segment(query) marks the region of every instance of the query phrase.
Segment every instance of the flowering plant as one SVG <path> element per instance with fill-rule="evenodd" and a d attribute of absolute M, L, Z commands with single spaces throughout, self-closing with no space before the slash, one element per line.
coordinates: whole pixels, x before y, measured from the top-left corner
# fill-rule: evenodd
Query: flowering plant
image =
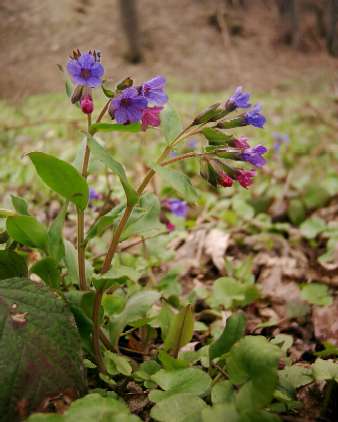
<path fill-rule="evenodd" d="M 166 213 L 185 219 L 189 211 L 188 204 L 197 198 L 189 177 L 176 170 L 171 170 L 169 166 L 184 160 L 199 159 L 201 167 L 201 175 L 212 187 L 230 187 L 237 183 L 247 189 L 253 182 L 257 170 L 265 164 L 264 154 L 268 151 L 263 145 L 250 146 L 248 138 L 231 133 L 232 129 L 250 125 L 259 128 L 264 127 L 265 119 L 258 104 L 250 106 L 250 95 L 239 86 L 228 100 L 212 105 L 198 115 L 183 129 L 176 111 L 167 104 L 166 81 L 163 76 L 157 76 L 138 85 L 129 77 L 116 84 L 112 90 L 107 88 L 101 56 L 97 51 L 82 52 L 75 50 L 69 59 L 66 68 L 74 86 L 70 95 L 71 103 L 78 105 L 87 120 L 87 128 L 79 168 L 44 152 L 32 152 L 28 155 L 42 181 L 66 201 L 49 230 L 18 206 L 16 212 L 7 212 L 7 232 L 14 243 L 40 251 L 42 258 L 30 271 L 36 274 L 51 287 L 62 294 L 70 304 L 80 330 L 85 349 L 104 382 L 113 383 L 111 376 L 117 373 L 130 373 L 130 365 L 119 355 L 121 334 L 129 324 L 143 317 L 151 305 L 159 299 L 158 291 L 152 290 L 136 293 L 118 314 L 110 318 L 103 317 L 105 307 L 118 306 L 119 296 L 108 305 L 114 292 L 120 291 L 131 276 L 116 265 L 116 255 L 121 241 L 137 235 L 145 242 L 145 233 L 166 224 L 168 233 L 175 228 Z M 165 140 L 165 146 L 157 161 L 148 166 L 145 176 L 136 189 L 130 181 L 124 168 L 112 155 L 97 136 L 99 132 L 137 133 L 161 127 Z M 125 198 L 113 207 L 101 207 L 96 219 L 91 223 L 85 219 L 85 210 L 103 198 L 87 182 L 91 160 L 99 161 L 119 179 Z M 193 332 L 193 316 L 191 306 L 187 305 L 178 312 L 164 339 L 164 350 L 176 358 L 180 349 L 190 340 Z M 63 239 L 62 229 L 67 212 L 71 205 L 75 206 L 77 223 L 76 264 L 70 257 L 71 244 Z M 181 195 L 182 199 L 169 196 L 160 203 L 154 194 L 144 193 L 155 174 L 166 179 L 173 189 Z M 106 252 L 90 266 L 87 260 L 87 248 L 90 241 L 103 233 L 109 233 L 111 238 Z M 94 93 L 101 86 L 106 103 L 93 119 L 97 107 Z M 186 139 L 187 151 L 181 154 L 173 153 L 176 147 Z M 26 312 L 16 318 L 17 324 L 26 323 Z M 85 388 L 81 373 L 82 388 L 75 387 L 75 395 L 81 395 Z M 203 149 L 197 150 L 196 136 L 202 139 Z M 65 265 L 67 273 L 60 277 Z"/>

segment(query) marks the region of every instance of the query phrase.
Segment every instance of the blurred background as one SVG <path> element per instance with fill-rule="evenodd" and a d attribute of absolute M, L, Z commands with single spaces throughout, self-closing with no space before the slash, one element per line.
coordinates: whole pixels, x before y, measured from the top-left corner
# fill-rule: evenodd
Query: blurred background
<path fill-rule="evenodd" d="M 303 90 L 305 81 L 312 90 L 319 80 L 324 80 L 334 88 L 334 76 L 337 71 L 338 41 L 338 0 L 85 0 L 0 0 L 0 61 L 2 70 L 0 76 L 0 97 L 17 101 L 28 95 L 60 90 L 60 75 L 55 64 L 64 64 L 72 49 L 77 47 L 81 49 L 95 48 L 101 50 L 107 74 L 118 80 L 129 74 L 136 75 L 141 80 L 158 73 L 166 75 L 172 88 L 198 92 L 225 90 L 239 84 L 258 89 L 284 88 L 291 81 L 300 83 Z"/>

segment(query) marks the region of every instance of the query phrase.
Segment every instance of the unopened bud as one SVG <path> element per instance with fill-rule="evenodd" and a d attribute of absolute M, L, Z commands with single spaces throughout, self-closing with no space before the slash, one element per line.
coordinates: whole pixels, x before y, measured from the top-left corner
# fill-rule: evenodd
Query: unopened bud
<path fill-rule="evenodd" d="M 233 184 L 233 180 L 228 174 L 223 171 L 221 173 L 220 171 L 218 182 L 221 186 L 226 187 L 231 187 Z"/>
<path fill-rule="evenodd" d="M 247 124 L 243 115 L 242 115 L 230 120 L 219 121 L 221 122 L 217 123 L 216 127 L 222 129 L 229 129 L 244 126 L 248 125 Z"/>
<path fill-rule="evenodd" d="M 217 103 L 212 105 L 202 112 L 194 119 L 193 124 L 194 125 L 217 121 L 219 119 L 223 117 L 227 114 L 227 111 L 222 107 L 220 103 Z"/>
<path fill-rule="evenodd" d="M 81 105 L 81 110 L 86 114 L 90 114 L 92 113 L 94 108 L 93 101 L 92 97 L 89 95 L 85 95 L 85 96 L 81 98 L 80 107 Z"/>

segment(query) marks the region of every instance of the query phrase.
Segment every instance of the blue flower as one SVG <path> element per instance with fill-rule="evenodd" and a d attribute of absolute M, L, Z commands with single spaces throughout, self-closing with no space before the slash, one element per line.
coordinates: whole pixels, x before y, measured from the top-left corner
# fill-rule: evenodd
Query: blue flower
<path fill-rule="evenodd" d="M 165 204 L 171 213 L 179 217 L 185 218 L 187 214 L 188 210 L 188 206 L 186 202 L 178 199 L 172 198 L 165 200 Z"/>
<path fill-rule="evenodd" d="M 289 136 L 286 134 L 281 133 L 277 132 L 273 132 L 272 135 L 275 140 L 274 146 L 274 151 L 277 153 L 279 153 L 281 146 L 285 143 L 289 142 Z"/>
<path fill-rule="evenodd" d="M 258 146 L 251 148 L 246 149 L 240 154 L 240 158 L 244 161 L 248 162 L 253 165 L 257 167 L 262 167 L 265 165 L 266 161 L 262 156 L 263 154 L 267 152 L 267 148 L 262 145 L 258 145 Z"/>
<path fill-rule="evenodd" d="M 253 108 L 244 114 L 244 124 L 247 125 L 251 125 L 258 128 L 263 128 L 264 125 L 266 121 L 266 119 L 261 113 L 261 108 L 260 104 L 257 104 L 253 106 Z"/>
<path fill-rule="evenodd" d="M 115 118 L 117 123 L 122 124 L 135 123 L 141 120 L 143 112 L 147 106 L 148 102 L 146 98 L 139 94 L 137 88 L 130 87 L 122 91 L 120 95 L 112 99 L 110 106 L 109 111 L 113 118 Z"/>
<path fill-rule="evenodd" d="M 144 83 L 141 87 L 141 93 L 148 101 L 153 103 L 153 104 L 161 106 L 165 104 L 168 100 L 168 98 L 164 91 L 165 86 L 166 82 L 165 78 L 162 76 L 157 76 Z"/>
<path fill-rule="evenodd" d="M 233 95 L 229 98 L 228 102 L 233 111 L 236 108 L 249 108 L 250 106 L 249 100 L 250 98 L 250 94 L 246 92 L 243 92 L 242 87 L 240 86 L 238 87 L 237 87 Z"/>
<path fill-rule="evenodd" d="M 90 188 L 89 191 L 89 201 L 97 200 L 100 199 L 100 195 L 96 192 L 94 188 Z"/>
<path fill-rule="evenodd" d="M 86 53 L 75 56 L 77 57 L 69 59 L 67 65 L 67 69 L 74 83 L 82 86 L 86 86 L 94 88 L 100 85 L 102 81 L 102 77 L 104 73 L 104 69 L 101 63 L 96 60 L 98 56 L 91 53 Z"/>

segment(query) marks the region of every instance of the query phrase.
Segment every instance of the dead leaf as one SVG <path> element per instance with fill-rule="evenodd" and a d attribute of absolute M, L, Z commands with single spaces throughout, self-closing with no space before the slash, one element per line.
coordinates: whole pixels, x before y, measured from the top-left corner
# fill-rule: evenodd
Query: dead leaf
<path fill-rule="evenodd" d="M 312 318 L 314 327 L 315 337 L 321 341 L 328 341 L 338 347 L 338 298 L 336 298 L 331 305 L 323 307 L 319 306 L 313 306 Z"/>
<path fill-rule="evenodd" d="M 204 246 L 206 255 L 210 257 L 212 261 L 217 268 L 222 274 L 224 273 L 225 265 L 224 259 L 226 250 L 229 245 L 230 235 L 222 230 L 215 228 L 210 231 L 205 238 L 205 242 Z"/>

